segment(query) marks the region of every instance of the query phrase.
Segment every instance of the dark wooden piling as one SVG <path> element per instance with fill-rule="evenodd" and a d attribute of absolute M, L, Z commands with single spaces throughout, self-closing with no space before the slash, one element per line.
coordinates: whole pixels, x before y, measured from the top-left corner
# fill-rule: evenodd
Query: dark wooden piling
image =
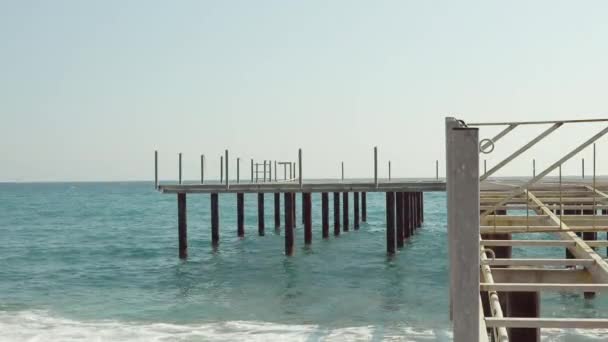
<path fill-rule="evenodd" d="M 421 227 L 421 204 L 420 197 L 421 199 L 421 194 L 420 192 L 416 192 L 415 194 L 416 202 L 416 227 L 419 228 Z"/>
<path fill-rule="evenodd" d="M 264 193 L 258 193 L 258 223 L 258 232 L 259 236 L 264 236 L 265 234 L 265 230 L 264 209 Z"/>
<path fill-rule="evenodd" d="M 210 197 L 211 201 L 211 226 L 212 242 L 212 246 L 219 246 L 219 220 L 218 197 L 218 193 L 211 193 Z"/>
<path fill-rule="evenodd" d="M 304 215 L 306 203 L 305 205 L 304 201 L 305 203 L 304 197 L 305 199 L 305 193 L 302 193 L 301 196 L 301 203 L 302 201 L 301 208 L 302 217 L 301 221 L 303 225 L 305 222 L 305 215 Z"/>
<path fill-rule="evenodd" d="M 403 217 L 404 233 L 403 231 L 404 237 L 404 239 L 409 239 L 411 235 L 411 229 L 412 231 L 411 222 L 411 214 L 410 201 L 409 194 L 408 192 L 404 192 L 403 194 L 402 192 Z"/>
<path fill-rule="evenodd" d="M 284 204 L 285 226 L 285 254 L 288 256 L 292 256 L 294 251 L 294 246 L 293 215 L 293 201 L 294 197 L 292 193 L 285 192 L 284 195 Z"/>
<path fill-rule="evenodd" d="M 577 215 L 578 213 L 578 211 L 574 209 L 564 209 L 563 215 Z M 574 259 L 574 255 L 572 254 L 568 248 L 565 248 L 565 255 L 566 259 Z M 582 236 L 580 232 L 576 232 L 577 237 L 578 236 Z"/>
<path fill-rule="evenodd" d="M 392 256 L 395 252 L 395 200 L 394 202 L 395 192 L 386 192 L 386 231 L 387 253 Z"/>
<path fill-rule="evenodd" d="M 303 209 L 304 227 L 304 231 L 305 245 L 310 245 L 312 241 L 312 204 L 311 193 L 303 193 L 303 197 L 302 199 L 304 204 Z"/>
<path fill-rule="evenodd" d="M 597 240 L 597 232 L 582 232 L 582 239 L 588 241 L 593 241 Z M 583 294 L 585 299 L 591 299 L 595 298 L 595 292 L 584 292 Z M 583 210 L 583 215 L 587 215 L 591 218 L 594 214 L 594 210 L 586 209 L 588 210 Z M 592 249 L 596 250 L 596 248 L 592 246 Z"/>
<path fill-rule="evenodd" d="M 417 210 L 419 210 L 418 205 L 418 193 L 416 192 L 412 192 L 412 203 L 414 207 L 414 212 L 413 210 L 414 218 L 414 229 L 418 229 L 419 226 L 420 228 L 420 223 L 419 218 L 418 216 L 420 212 Z"/>
<path fill-rule="evenodd" d="M 410 237 L 414 235 L 416 230 L 415 223 L 415 208 L 414 204 L 413 193 L 411 192 L 407 192 L 406 195 L 408 203 L 408 221 Z"/>
<path fill-rule="evenodd" d="M 360 223 L 359 200 L 359 192 L 355 192 L 353 193 L 354 211 L 354 229 L 357 230 L 360 228 Z"/>
<path fill-rule="evenodd" d="M 397 247 L 400 248 L 404 246 L 404 222 L 403 211 L 404 213 L 403 206 L 403 192 L 395 192 L 396 200 L 396 239 Z"/>
<path fill-rule="evenodd" d="M 280 193 L 274 193 L 274 217 L 275 229 L 279 229 L 280 227 Z M 275 175 L 276 177 L 276 173 L 275 171 Z"/>
<path fill-rule="evenodd" d="M 326 239 L 327 238 L 329 237 L 329 219 L 328 215 L 329 213 L 329 205 L 328 201 L 329 201 L 328 197 L 329 197 L 327 192 L 323 192 L 321 195 L 322 205 L 322 238 Z"/>
<path fill-rule="evenodd" d="M 334 235 L 339 237 L 340 233 L 340 193 L 338 192 L 334 192 L 333 197 L 334 213 L 333 218 L 334 216 Z"/>
<path fill-rule="evenodd" d="M 506 306 L 507 317 L 515 317 L 538 318 L 540 314 L 540 296 L 538 292 L 511 292 L 506 296 L 508 302 Z M 540 328 L 508 328 L 508 333 L 510 341 L 525 342 L 540 342 Z"/>
<path fill-rule="evenodd" d="M 424 192 L 420 192 L 420 214 L 421 224 L 424 223 Z"/>
<path fill-rule="evenodd" d="M 602 215 L 608 215 L 608 210 L 606 209 L 602 209 Z M 608 255 L 608 245 L 606 248 L 606 255 Z M 608 232 L 606 232 L 606 240 L 608 240 Z"/>
<path fill-rule="evenodd" d="M 349 229 L 349 199 L 348 192 L 343 192 L 343 231 L 348 233 Z"/>
<path fill-rule="evenodd" d="M 292 224 L 294 228 L 297 226 L 296 221 L 297 223 L 296 216 L 296 206 L 297 204 L 296 193 L 291 193 L 293 198 L 292 199 L 292 215 L 293 217 Z"/>
<path fill-rule="evenodd" d="M 237 233 L 238 237 L 243 237 L 244 235 L 244 193 L 237 193 Z"/>
<path fill-rule="evenodd" d="M 179 258 L 183 259 L 187 258 L 188 253 L 187 238 L 187 216 L 186 193 L 177 193 L 178 215 L 178 250 Z"/>
<path fill-rule="evenodd" d="M 367 220 L 367 209 L 366 192 L 362 192 L 361 195 L 361 218 L 362 222 L 366 222 Z"/>

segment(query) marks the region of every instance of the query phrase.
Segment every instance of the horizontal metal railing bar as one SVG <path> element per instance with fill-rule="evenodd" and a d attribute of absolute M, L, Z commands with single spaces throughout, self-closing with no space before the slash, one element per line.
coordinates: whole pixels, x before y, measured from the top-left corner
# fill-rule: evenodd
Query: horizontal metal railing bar
<path fill-rule="evenodd" d="M 529 125 L 544 124 L 567 123 L 581 123 L 604 122 L 608 122 L 608 119 L 576 119 L 574 120 L 561 120 L 539 121 L 531 121 L 509 122 L 495 122 L 467 123 L 467 126 L 493 126 L 514 125 Z"/>
<path fill-rule="evenodd" d="M 571 226 L 567 228 L 566 227 L 562 228 L 558 226 L 499 226 L 480 226 L 480 234 L 497 233 L 541 233 L 545 232 L 549 233 L 572 232 L 597 232 L 608 231 L 608 226 Z"/>
<path fill-rule="evenodd" d="M 604 329 L 608 328 L 608 319 L 594 318 L 531 318 L 509 317 L 502 318 L 486 317 L 485 322 L 487 327 L 502 327 L 537 328 L 571 328 L 594 329 Z"/>
<path fill-rule="evenodd" d="M 497 258 L 495 259 L 491 259 L 485 260 L 481 262 L 482 265 L 499 266 L 591 266 L 596 262 L 592 259 L 562 259 L 518 258 Z"/>
<path fill-rule="evenodd" d="M 572 291 L 581 292 L 598 292 L 608 290 L 608 284 L 588 284 L 570 283 L 568 284 L 560 283 L 485 283 L 480 283 L 480 291 L 490 291 L 513 292 L 528 292 L 549 291 L 568 292 Z"/>
<path fill-rule="evenodd" d="M 484 246 L 500 246 L 543 247 L 563 247 L 576 246 L 576 241 L 560 240 L 481 240 L 480 244 Z M 608 246 L 608 240 L 604 241 L 600 240 L 584 240 L 585 243 L 591 247 L 601 247 Z"/>

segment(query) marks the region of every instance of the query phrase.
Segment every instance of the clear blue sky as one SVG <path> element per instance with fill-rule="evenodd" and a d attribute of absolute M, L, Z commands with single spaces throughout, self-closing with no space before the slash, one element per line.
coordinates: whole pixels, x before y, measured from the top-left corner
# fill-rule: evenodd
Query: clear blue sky
<path fill-rule="evenodd" d="M 185 178 L 197 179 L 199 154 L 206 153 L 209 162 L 208 177 L 218 177 L 220 154 L 228 147 L 234 157 L 265 159 L 295 159 L 299 147 L 304 149 L 305 177 L 338 177 L 340 160 L 345 160 L 347 177 L 372 176 L 372 147 L 378 145 L 384 175 L 386 161 L 392 159 L 394 176 L 434 176 L 434 159 L 440 159 L 443 173 L 444 117 L 449 114 L 471 121 L 530 120 L 608 117 L 608 2 L 598 1 L 247 1 L 4 1 L 0 2 L 0 180 L 133 180 L 153 178 L 153 150 L 160 150 L 162 178 L 176 178 L 177 152 L 183 152 Z M 601 126 L 575 129 L 561 128 L 553 137 L 506 170 L 503 174 L 528 174 L 533 154 L 541 169 Z M 544 127 L 522 130 L 488 157 L 491 165 Z M 564 167 L 571 173 L 579 173 L 580 157 Z M 608 155 L 608 144 L 604 138 L 598 145 L 599 156 Z M 608 173 L 608 160 L 599 158 L 598 171 Z M 482 130 L 482 136 L 491 136 L 497 130 Z"/>

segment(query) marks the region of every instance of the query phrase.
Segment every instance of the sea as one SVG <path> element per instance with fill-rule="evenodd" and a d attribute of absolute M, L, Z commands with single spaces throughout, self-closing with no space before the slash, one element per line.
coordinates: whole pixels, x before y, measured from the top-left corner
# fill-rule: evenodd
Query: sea
<path fill-rule="evenodd" d="M 426 193 L 424 197 L 424 224 L 393 258 L 386 255 L 384 193 L 367 193 L 368 220 L 359 228 L 325 240 L 321 236 L 320 194 L 313 194 L 313 239 L 311 247 L 304 247 L 299 196 L 297 202 L 296 252 L 294 256 L 285 257 L 283 231 L 274 229 L 272 196 L 266 195 L 265 210 L 267 227 L 265 236 L 257 236 L 257 195 L 245 194 L 245 238 L 237 238 L 236 194 L 220 195 L 220 245 L 215 251 L 210 244 L 210 201 L 208 195 L 189 195 L 187 200 L 189 256 L 187 260 L 179 260 L 177 245 L 177 196 L 157 193 L 150 182 L 0 183 L 0 341 L 452 341 L 449 315 L 446 222 L 446 198 L 444 193 Z M 588 301 L 578 294 L 549 293 L 542 296 L 541 313 L 543 317 L 608 317 L 608 297 L 603 293 Z M 577 330 L 543 329 L 543 341 L 608 341 L 608 328 L 597 330 Z M 515 250 L 512 257 L 531 257 L 535 254 L 563 258 L 563 248 Z M 550 238 L 541 233 L 529 238 Z"/>

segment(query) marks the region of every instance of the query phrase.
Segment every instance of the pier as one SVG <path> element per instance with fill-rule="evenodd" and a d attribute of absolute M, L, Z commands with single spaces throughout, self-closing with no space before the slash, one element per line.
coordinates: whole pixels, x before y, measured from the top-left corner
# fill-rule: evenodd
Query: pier
<path fill-rule="evenodd" d="M 598 293 L 608 291 L 608 264 L 598 251 L 608 247 L 608 239 L 600 240 L 598 233 L 608 232 L 608 182 L 596 178 L 596 148 L 594 143 L 608 132 L 605 126 L 543 170 L 537 170 L 536 159 L 532 159 L 532 168 L 529 178 L 507 179 L 491 179 L 492 175 L 560 127 L 584 123 L 606 124 L 606 120 L 578 120 L 531 122 L 470 123 L 452 118 L 446 118 L 446 148 L 448 215 L 448 239 L 449 243 L 451 315 L 453 319 L 454 341 L 513 341 L 517 342 L 540 341 L 541 328 L 566 328 L 589 329 L 608 328 L 608 319 L 579 317 L 541 318 L 540 297 L 547 292 L 580 293 L 580 300 L 592 300 Z M 497 142 L 521 125 L 546 125 L 547 129 L 489 169 L 486 161 L 480 175 L 480 155 L 492 153 Z M 592 175 L 584 174 L 584 158 L 582 164 L 581 177 L 562 177 L 562 165 L 586 148 L 593 148 Z M 563 250 L 563 258 L 547 257 L 521 258 L 513 257 L 513 247 L 531 249 L 540 247 Z M 505 128 L 493 138 L 479 139 L 480 128 L 491 125 Z M 546 233 L 540 240 L 537 233 Z"/>
<path fill-rule="evenodd" d="M 158 177 L 158 153 L 155 151 L 155 187 L 159 192 L 177 196 L 177 225 L 178 257 L 188 258 L 187 219 L 186 204 L 187 196 L 206 195 L 211 197 L 210 233 L 213 249 L 220 245 L 219 196 L 233 196 L 237 204 L 237 227 L 224 228 L 224 232 L 245 238 L 244 219 L 244 193 L 257 193 L 258 231 L 255 238 L 265 238 L 264 202 L 268 193 L 274 202 L 274 230 L 284 236 L 284 255 L 295 256 L 296 205 L 302 205 L 301 223 L 304 229 L 304 246 L 311 246 L 313 234 L 320 234 L 324 240 L 365 229 L 367 218 L 367 194 L 375 192 L 385 195 L 384 211 L 386 238 L 384 254 L 393 255 L 424 225 L 424 192 L 447 191 L 447 241 L 450 275 L 450 316 L 453 320 L 454 342 L 491 341 L 539 342 L 542 328 L 608 329 L 608 318 L 569 317 L 565 318 L 541 317 L 541 296 L 547 292 L 580 293 L 580 300 L 591 300 L 608 291 L 608 262 L 599 252 L 608 250 L 608 179 L 596 176 L 596 141 L 608 133 L 608 127 L 603 128 L 544 169 L 538 167 L 537 158 L 532 158 L 529 177 L 495 178 L 497 172 L 560 128 L 581 123 L 607 124 L 608 120 L 578 120 L 527 122 L 471 123 L 446 117 L 446 179 L 440 179 L 438 161 L 434 163 L 435 177 L 405 182 L 393 179 L 388 160 L 389 173 L 387 178 L 378 177 L 378 149 L 373 148 L 373 177 L 368 181 L 345 180 L 343 162 L 339 181 L 314 181 L 303 178 L 303 152 L 299 149 L 297 162 L 265 160 L 261 163 L 251 160 L 251 181 L 241 182 L 238 157 L 236 183 L 229 178 L 230 160 L 227 149 L 222 157 L 220 184 L 204 183 L 204 159 L 201 155 L 201 179 L 199 184 L 185 184 L 182 180 L 182 154 L 178 156 L 178 183 L 160 185 Z M 492 153 L 503 137 L 526 125 L 546 125 L 545 130 L 494 165 L 489 165 L 483 156 Z M 575 176 L 562 176 L 562 166 L 587 148 L 592 148 L 591 173 L 585 171 L 585 160 L 581 159 L 581 175 Z M 559 249 L 563 256 L 514 257 L 512 248 L 550 250 Z M 313 193 L 321 194 L 321 227 L 314 227 L 311 220 Z M 491 138 L 479 139 L 480 126 L 504 126 L 502 131 Z M 329 214 L 333 208 L 333 235 Z"/>
<path fill-rule="evenodd" d="M 185 184 L 182 180 L 182 153 L 178 157 L 178 172 L 179 178 L 177 184 L 160 184 L 158 176 L 159 153 L 155 150 L 155 187 L 160 193 L 176 195 L 178 204 L 177 208 L 178 256 L 184 260 L 189 255 L 187 234 L 187 195 L 208 195 L 211 199 L 210 231 L 213 249 L 220 245 L 219 196 L 234 196 L 237 206 L 237 228 L 227 233 L 243 238 L 246 234 L 244 227 L 244 193 L 257 193 L 258 236 L 262 238 L 265 234 L 265 217 L 264 208 L 265 194 L 271 194 L 274 202 L 274 230 L 283 234 L 285 239 L 284 255 L 291 256 L 295 254 L 295 236 L 293 231 L 297 225 L 296 212 L 298 197 L 302 207 L 302 216 L 301 221 L 304 227 L 304 245 L 311 246 L 313 233 L 320 234 L 325 239 L 330 239 L 329 200 L 331 196 L 333 204 L 333 236 L 348 233 L 356 233 L 367 220 L 367 193 L 374 192 L 384 193 L 386 198 L 386 253 L 392 255 L 422 226 L 424 214 L 423 205 L 424 192 L 435 191 L 445 191 L 445 182 L 438 179 L 438 172 L 435 180 L 420 180 L 404 182 L 378 178 L 378 149 L 374 148 L 373 181 L 350 181 L 344 178 L 344 164 L 341 163 L 342 179 L 334 181 L 306 181 L 303 177 L 303 157 L 302 150 L 298 150 L 298 162 L 265 160 L 261 163 L 251 160 L 251 182 L 243 182 L 240 177 L 240 158 L 236 158 L 236 182 L 231 181 L 229 175 L 230 165 L 229 150 L 225 151 L 221 157 L 220 174 L 220 183 L 214 184 L 204 183 L 205 156 L 201 154 L 201 179 L 199 184 Z M 320 193 L 322 222 L 321 227 L 312 227 L 312 193 Z M 283 175 L 282 180 L 277 176 L 282 171 Z M 281 197 L 283 197 L 283 210 L 281 210 Z"/>

